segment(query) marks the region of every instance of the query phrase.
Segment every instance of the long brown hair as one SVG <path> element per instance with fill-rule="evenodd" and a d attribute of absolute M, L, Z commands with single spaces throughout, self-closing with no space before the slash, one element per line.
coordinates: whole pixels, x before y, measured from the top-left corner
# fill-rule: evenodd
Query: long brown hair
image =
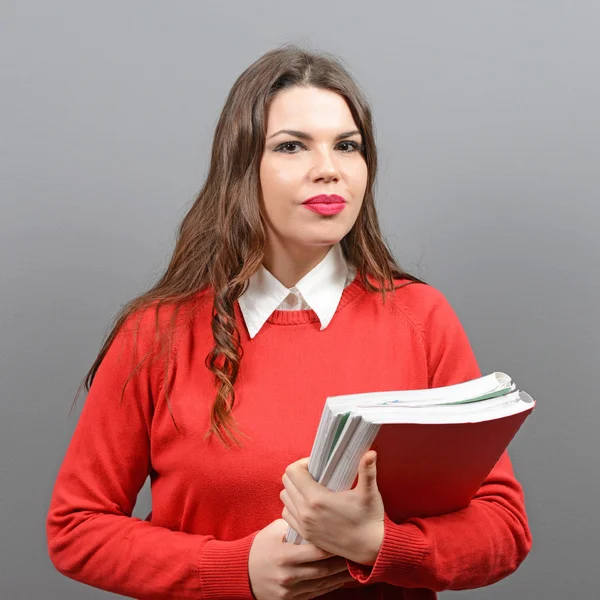
<path fill-rule="evenodd" d="M 410 282 L 426 283 L 398 267 L 382 236 L 376 212 L 373 191 L 377 167 L 377 153 L 374 138 L 371 110 L 360 88 L 337 58 L 328 53 L 319 53 L 290 44 L 285 44 L 261 56 L 239 76 L 229 93 L 217 124 L 214 136 L 209 171 L 205 182 L 181 224 L 172 258 L 164 274 L 152 288 L 123 307 L 113 321 L 115 325 L 75 397 L 75 403 L 84 383 L 88 392 L 96 372 L 114 338 L 128 319 L 152 305 L 156 305 L 155 340 L 161 340 L 165 359 L 164 382 L 168 380 L 170 353 L 178 310 L 202 290 L 212 290 L 213 305 L 211 326 L 215 345 L 205 360 L 205 365 L 214 376 L 217 392 L 211 411 L 211 427 L 206 435 L 214 433 L 227 448 L 222 429 L 240 446 L 232 431 L 238 432 L 232 413 L 235 397 L 234 385 L 239 371 L 242 349 L 234 312 L 234 303 L 247 288 L 249 278 L 260 268 L 265 248 L 265 231 L 259 203 L 260 194 L 259 167 L 263 152 L 269 106 L 277 92 L 296 86 L 309 86 L 336 92 L 345 99 L 363 138 L 363 155 L 368 168 L 368 178 L 364 200 L 355 224 L 341 242 L 344 257 L 356 268 L 368 292 L 382 293 L 384 303 L 386 290 L 397 289 L 393 279 L 406 279 Z M 159 311 L 162 304 L 174 307 L 167 335 L 159 334 Z M 169 410 L 176 428 L 177 424 L 169 403 Z M 121 397 L 134 370 L 122 388 Z M 168 386 L 163 386 L 168 404 Z"/>

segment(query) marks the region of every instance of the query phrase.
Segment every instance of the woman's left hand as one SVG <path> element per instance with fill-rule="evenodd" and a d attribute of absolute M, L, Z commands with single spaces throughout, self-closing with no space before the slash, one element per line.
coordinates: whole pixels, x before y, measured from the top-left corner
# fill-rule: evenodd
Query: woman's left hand
<path fill-rule="evenodd" d="M 287 467 L 282 478 L 284 489 L 279 495 L 284 505 L 281 517 L 306 540 L 324 550 L 364 565 L 373 566 L 383 541 L 384 529 L 384 507 L 381 495 L 378 489 L 376 478 L 375 451 L 369 451 L 360 459 L 358 483 L 353 489 L 340 492 L 334 492 L 315 481 L 308 471 L 308 458 L 300 459 Z"/>

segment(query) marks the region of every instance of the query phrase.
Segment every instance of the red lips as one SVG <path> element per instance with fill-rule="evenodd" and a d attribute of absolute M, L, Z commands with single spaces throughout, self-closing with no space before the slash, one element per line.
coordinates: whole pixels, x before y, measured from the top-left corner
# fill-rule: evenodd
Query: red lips
<path fill-rule="evenodd" d="M 314 196 L 304 201 L 303 204 L 334 204 L 345 203 L 346 201 L 343 197 L 335 194 L 328 195 L 324 194 Z"/>
<path fill-rule="evenodd" d="M 346 203 L 345 199 L 341 196 L 334 194 L 328 195 L 322 194 L 309 198 L 303 202 L 307 209 L 324 216 L 332 216 L 337 214 L 344 210 Z"/>

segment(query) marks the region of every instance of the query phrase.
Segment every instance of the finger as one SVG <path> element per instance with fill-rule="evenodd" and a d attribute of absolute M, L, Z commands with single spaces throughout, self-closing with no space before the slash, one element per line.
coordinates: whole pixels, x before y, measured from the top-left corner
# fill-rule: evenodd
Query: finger
<path fill-rule="evenodd" d="M 308 563 L 322 560 L 336 556 L 336 555 L 318 547 L 311 543 L 300 544 L 284 543 L 283 546 L 284 560 L 285 564 L 295 564 Z"/>
<path fill-rule="evenodd" d="M 335 575 L 339 573 L 346 573 L 351 577 L 348 571 L 346 560 L 338 556 L 334 556 L 327 559 L 314 562 L 298 564 L 294 569 L 297 576 L 298 581 L 307 580 L 321 579 Z"/>
<path fill-rule="evenodd" d="M 295 590 L 303 594 L 303 593 L 321 595 L 330 589 L 340 587 L 344 584 L 350 581 L 349 577 L 353 579 L 351 575 L 347 572 L 337 573 L 330 576 L 319 579 L 308 580 L 299 582 L 295 587 Z"/>
<path fill-rule="evenodd" d="M 284 488 L 280 493 L 280 498 L 285 508 L 287 508 L 294 518 L 298 519 L 298 510 L 296 502 L 290 497 L 288 490 Z"/>
<path fill-rule="evenodd" d="M 289 525 L 283 518 L 279 518 L 270 524 L 274 529 L 273 529 L 277 534 L 281 542 L 284 543 L 286 542 L 286 538 L 288 533 Z"/>
<path fill-rule="evenodd" d="M 376 454 L 374 451 L 368 451 L 361 459 L 359 467 L 359 485 L 363 491 L 368 492 L 377 487 Z"/>
<path fill-rule="evenodd" d="M 328 559 L 311 563 L 295 564 L 290 564 L 286 565 L 287 570 L 292 576 L 288 581 L 287 586 L 290 588 L 294 586 L 301 585 L 305 582 L 318 580 L 320 585 L 325 580 L 341 573 L 344 573 L 350 577 L 347 567 L 345 559 L 335 556 Z M 318 587 L 316 582 L 313 587 Z"/>
<path fill-rule="evenodd" d="M 303 537 L 304 537 L 303 529 L 294 516 L 286 507 L 281 513 L 281 517 L 285 520 L 290 527 L 296 531 Z"/>
<path fill-rule="evenodd" d="M 288 476 L 285 472 L 282 478 L 282 482 L 287 493 L 292 502 L 293 502 L 296 507 L 304 502 L 304 496 L 298 488 Z"/>
<path fill-rule="evenodd" d="M 307 470 L 308 470 L 308 466 L 310 461 L 310 457 L 305 457 L 301 459 L 300 459 L 297 461 L 296 462 L 297 465 Z"/>
<path fill-rule="evenodd" d="M 308 470 L 308 463 L 307 459 L 303 459 L 292 464 L 287 467 L 284 474 L 296 487 L 304 498 L 308 494 L 314 493 L 324 487 L 314 480 L 314 479 Z"/>

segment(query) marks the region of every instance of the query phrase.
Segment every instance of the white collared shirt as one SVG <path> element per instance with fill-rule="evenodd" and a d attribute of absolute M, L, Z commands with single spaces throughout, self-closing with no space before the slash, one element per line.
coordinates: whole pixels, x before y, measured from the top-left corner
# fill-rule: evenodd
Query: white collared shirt
<path fill-rule="evenodd" d="M 285 286 L 263 266 L 250 278 L 248 287 L 238 300 L 241 311 L 249 333 L 250 339 L 254 337 L 275 310 L 303 310 L 312 309 L 318 316 L 322 330 L 329 324 L 335 313 L 344 290 L 356 277 L 356 269 L 346 262 L 339 242 L 332 247 L 323 260 L 291 288 Z"/>

